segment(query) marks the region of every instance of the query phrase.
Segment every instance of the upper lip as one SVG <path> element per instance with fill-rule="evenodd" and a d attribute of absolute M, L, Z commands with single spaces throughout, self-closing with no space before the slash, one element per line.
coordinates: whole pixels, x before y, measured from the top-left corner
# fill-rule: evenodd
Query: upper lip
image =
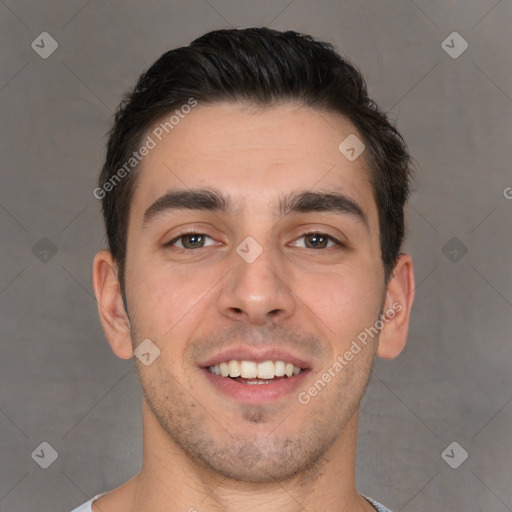
<path fill-rule="evenodd" d="M 283 361 L 287 363 L 291 363 L 296 366 L 302 369 L 307 369 L 311 368 L 311 363 L 304 359 L 296 356 L 289 352 L 276 348 L 267 348 L 258 350 L 254 348 L 242 347 L 234 347 L 229 349 L 226 349 L 204 361 L 200 366 L 205 368 L 219 364 L 222 362 L 227 362 L 231 360 L 260 362 L 271 361 Z"/>

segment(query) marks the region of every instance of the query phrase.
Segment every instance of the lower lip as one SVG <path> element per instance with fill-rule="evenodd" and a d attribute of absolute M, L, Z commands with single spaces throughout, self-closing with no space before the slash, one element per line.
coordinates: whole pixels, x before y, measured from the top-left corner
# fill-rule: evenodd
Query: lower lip
<path fill-rule="evenodd" d="M 228 377 L 224 377 L 210 373 L 208 369 L 203 368 L 202 372 L 205 376 L 216 389 L 225 395 L 237 401 L 252 404 L 262 404 L 275 402 L 297 390 L 303 384 L 304 380 L 309 372 L 309 370 L 304 370 L 298 375 L 279 379 L 274 382 L 263 384 L 247 384 L 236 381 Z"/>

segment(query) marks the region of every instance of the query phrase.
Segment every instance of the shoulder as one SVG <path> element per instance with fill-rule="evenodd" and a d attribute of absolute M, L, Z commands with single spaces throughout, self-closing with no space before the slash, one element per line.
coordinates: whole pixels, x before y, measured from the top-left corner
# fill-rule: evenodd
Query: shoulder
<path fill-rule="evenodd" d="M 384 506 L 373 499 L 367 496 L 364 496 L 365 499 L 374 507 L 377 512 L 391 512 L 389 509 Z"/>
<path fill-rule="evenodd" d="M 106 494 L 107 493 L 101 493 L 103 494 L 99 494 L 90 500 L 78 507 L 73 510 L 72 512 L 93 512 L 92 505 L 94 501 L 95 501 L 102 496 Z"/>
<path fill-rule="evenodd" d="M 138 475 L 136 475 L 116 489 L 98 494 L 93 498 L 79 507 L 73 510 L 72 512 L 111 512 L 124 512 L 132 508 L 135 495 L 138 478 Z"/>

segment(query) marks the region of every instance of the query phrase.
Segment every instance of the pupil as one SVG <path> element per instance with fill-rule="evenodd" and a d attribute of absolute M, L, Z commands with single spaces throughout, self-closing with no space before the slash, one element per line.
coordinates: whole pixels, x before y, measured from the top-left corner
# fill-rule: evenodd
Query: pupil
<path fill-rule="evenodd" d="M 186 241 L 191 242 L 183 244 L 186 246 L 189 245 L 195 246 L 194 247 L 200 244 L 202 240 L 202 235 L 194 234 L 189 234 L 191 235 L 186 235 L 185 240 Z"/>
<path fill-rule="evenodd" d="M 310 235 L 310 242 L 314 248 L 316 248 L 320 246 L 324 246 L 324 242 L 326 241 L 326 237 L 323 236 L 318 234 L 313 234 L 315 235 Z"/>

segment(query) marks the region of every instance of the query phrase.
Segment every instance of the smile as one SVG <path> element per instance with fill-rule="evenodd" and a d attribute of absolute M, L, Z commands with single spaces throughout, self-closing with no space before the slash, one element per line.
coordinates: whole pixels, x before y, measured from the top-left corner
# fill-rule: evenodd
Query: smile
<path fill-rule="evenodd" d="M 241 361 L 235 360 L 231 360 L 207 367 L 209 372 L 218 376 L 234 379 L 238 382 L 242 382 L 246 384 L 267 384 L 273 382 L 275 378 L 298 376 L 303 370 L 291 363 L 280 360 L 259 362 L 243 360 Z"/>
<path fill-rule="evenodd" d="M 274 403 L 290 395 L 297 393 L 298 389 L 304 387 L 304 381 L 310 373 L 310 368 L 301 368 L 282 360 L 257 362 L 248 360 L 238 360 L 234 359 L 217 364 L 201 367 L 202 373 L 217 392 L 239 403 L 259 405 Z"/>

